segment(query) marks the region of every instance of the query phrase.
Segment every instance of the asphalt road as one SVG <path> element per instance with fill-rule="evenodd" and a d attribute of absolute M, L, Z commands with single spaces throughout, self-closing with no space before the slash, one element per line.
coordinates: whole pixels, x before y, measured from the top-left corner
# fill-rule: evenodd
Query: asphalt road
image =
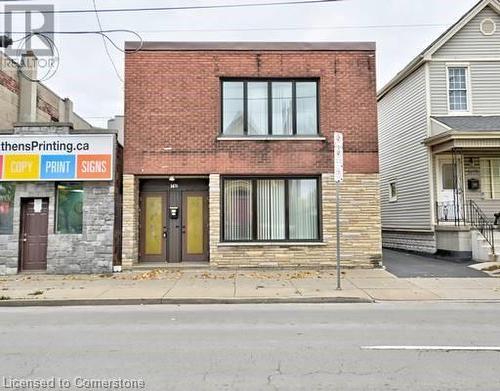
<path fill-rule="evenodd" d="M 477 278 L 488 278 L 489 274 L 467 267 L 476 262 L 456 262 L 449 260 L 439 259 L 435 257 L 420 255 L 399 251 L 383 249 L 383 262 L 388 271 L 400 278 L 412 278 L 416 277 L 425 278 L 439 277 L 446 278 L 466 278 L 470 277 Z"/>
<path fill-rule="evenodd" d="M 410 390 L 499 390 L 500 351 L 402 350 L 399 346 L 499 347 L 500 343 L 500 308 L 499 304 L 399 303 L 395 304 L 266 305 L 154 306 L 108 307 L 0 308 L 0 391 L 6 381 L 29 379 L 67 381 L 73 385 L 71 389 L 96 390 L 121 388 L 85 387 L 80 379 L 106 380 L 119 378 L 145 382 L 145 390 Z M 362 349 L 381 345 L 394 345 L 396 350 L 372 350 Z"/>

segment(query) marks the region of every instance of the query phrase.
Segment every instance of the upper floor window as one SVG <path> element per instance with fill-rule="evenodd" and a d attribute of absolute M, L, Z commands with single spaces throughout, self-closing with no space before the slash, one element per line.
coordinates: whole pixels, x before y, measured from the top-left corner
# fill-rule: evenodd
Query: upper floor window
<path fill-rule="evenodd" d="M 469 111 L 468 96 L 468 91 L 467 87 L 468 83 L 467 79 L 468 67 L 448 67 L 448 84 L 449 106 L 449 110 L 452 111 L 465 112 Z"/>
<path fill-rule="evenodd" d="M 223 135 L 244 136 L 275 136 L 318 135 L 318 108 L 317 97 L 318 85 L 317 81 L 303 80 L 257 80 L 234 81 L 226 80 L 222 82 L 222 131 Z"/>

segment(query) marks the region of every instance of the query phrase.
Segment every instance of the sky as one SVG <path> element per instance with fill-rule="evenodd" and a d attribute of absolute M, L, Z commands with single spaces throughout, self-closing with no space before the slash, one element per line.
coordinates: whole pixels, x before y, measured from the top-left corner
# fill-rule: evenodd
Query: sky
<path fill-rule="evenodd" d="M 100 17 L 103 29 L 126 29 L 136 31 L 145 41 L 375 41 L 377 45 L 377 84 L 379 89 L 445 30 L 476 4 L 478 0 L 344 0 L 327 3 L 240 8 L 162 11 L 134 13 L 102 13 Z M 123 113 L 123 64 L 125 54 L 109 45 L 109 51 L 119 75 L 115 71 L 104 49 L 102 37 L 95 35 L 55 35 L 55 43 L 59 51 L 60 65 L 56 73 L 44 83 L 62 97 L 69 97 L 74 103 L 75 111 L 96 126 L 106 126 L 107 119 Z M 98 9 L 155 7 L 217 4 L 262 3 L 285 0 L 96 0 Z M 82 14 L 55 14 L 56 31 L 99 30 L 95 13 Z M 79 9 L 93 9 L 92 0 L 34 0 L 30 1 L 15 1 L 15 4 L 53 4 L 56 10 Z M 118 33 L 111 36 L 116 45 L 122 48 L 125 40 L 137 40 L 132 34 Z M 17 17 L 14 21 L 14 29 L 23 30 L 25 25 Z M 42 23 L 42 18 L 34 18 L 33 24 Z M 13 4 L 0 0 L 0 12 L 6 3 Z M 4 32 L 5 23 L 2 17 L 0 24 Z"/>

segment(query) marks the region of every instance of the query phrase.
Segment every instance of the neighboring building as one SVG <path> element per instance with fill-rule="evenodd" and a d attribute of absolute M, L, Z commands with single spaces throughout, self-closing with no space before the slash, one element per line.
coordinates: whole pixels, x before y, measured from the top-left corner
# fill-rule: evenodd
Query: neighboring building
<path fill-rule="evenodd" d="M 118 140 L 119 144 L 123 146 L 124 144 L 124 116 L 122 115 L 116 115 L 115 117 L 109 120 L 108 121 L 107 128 L 110 129 L 116 130 L 118 133 Z"/>
<path fill-rule="evenodd" d="M 500 5 L 497 0 L 482 0 L 418 56 L 378 93 L 383 246 L 439 254 L 468 259 L 486 260 L 493 254 L 495 213 L 500 211 Z"/>
<path fill-rule="evenodd" d="M 35 122 L 69 122 L 73 123 L 75 128 L 82 129 L 88 129 L 93 126 L 73 111 L 73 104 L 71 100 L 67 98 L 61 98 L 42 83 L 31 83 L 27 78 L 23 77 L 19 69 L 19 65 L 3 53 L 0 52 L 0 129 L 5 129 L 12 128 L 13 124 L 20 122 L 27 122 L 35 117 Z M 31 72 L 34 67 L 27 67 L 24 72 Z M 30 61 L 28 57 L 24 56 L 26 61 Z M 31 80 L 36 80 L 32 76 Z M 35 57 L 33 61 L 37 61 Z"/>
<path fill-rule="evenodd" d="M 333 132 L 344 132 L 345 180 L 342 186 L 342 261 L 345 266 L 371 267 L 379 265 L 381 257 L 375 64 L 375 45 L 371 43 L 354 43 L 150 42 L 144 44 L 141 51 L 125 57 L 125 146 L 124 205 L 124 266 L 131 266 L 140 262 L 208 262 L 215 267 L 268 267 L 333 266 L 335 262 L 335 186 L 333 174 Z M 128 42 L 125 50 L 134 50 L 139 44 Z"/>
<path fill-rule="evenodd" d="M 122 148 L 117 144 L 115 131 L 91 128 L 89 124 L 73 113 L 70 100 L 62 100 L 40 84 L 19 76 L 15 79 L 15 73 L 11 66 L 0 70 L 0 97 L 11 104 L 0 103 L 2 126 L 6 128 L 0 130 L 0 275 L 22 272 L 75 273 L 99 273 L 110 272 L 121 263 L 121 212 Z M 22 71 L 30 75 L 29 79 L 36 80 L 37 59 L 28 55 L 25 63 L 30 65 Z"/>

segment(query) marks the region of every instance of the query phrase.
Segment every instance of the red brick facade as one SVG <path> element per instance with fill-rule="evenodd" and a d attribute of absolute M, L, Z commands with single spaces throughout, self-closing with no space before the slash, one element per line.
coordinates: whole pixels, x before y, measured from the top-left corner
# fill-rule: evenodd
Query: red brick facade
<path fill-rule="evenodd" d="M 375 50 L 317 50 L 313 51 L 219 50 L 153 50 L 127 54 L 125 64 L 125 118 L 125 173 L 138 175 L 183 174 L 315 174 L 333 171 L 333 131 L 344 131 L 345 147 L 345 169 L 347 173 L 378 173 L 377 111 L 376 106 Z M 320 134 L 327 140 L 261 140 L 257 141 L 219 140 L 221 124 L 221 85 L 219 80 L 224 77 L 319 78 L 319 104 Z"/>

